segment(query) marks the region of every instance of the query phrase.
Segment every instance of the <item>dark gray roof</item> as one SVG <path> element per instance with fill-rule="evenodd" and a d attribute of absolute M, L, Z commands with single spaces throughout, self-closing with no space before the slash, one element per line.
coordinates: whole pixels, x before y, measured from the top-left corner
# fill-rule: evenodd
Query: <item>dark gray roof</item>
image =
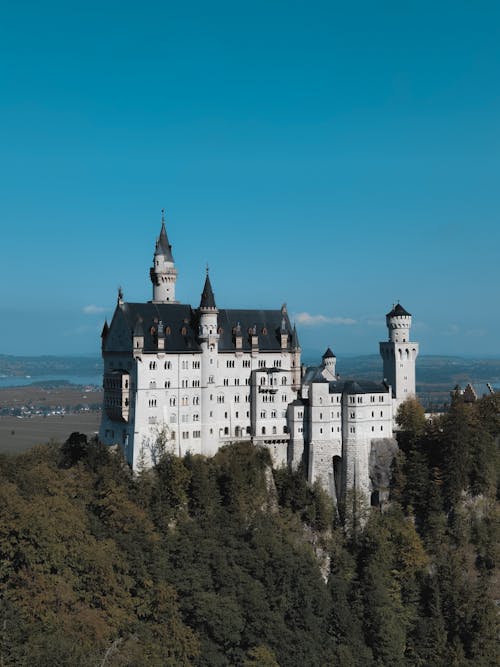
<path fill-rule="evenodd" d="M 198 323 L 196 312 L 188 305 L 173 303 L 149 303 L 124 303 L 116 308 L 121 310 L 124 319 L 114 317 L 111 326 L 120 326 L 120 322 L 124 320 L 129 329 L 130 337 L 130 345 L 132 350 L 132 335 L 138 322 L 141 322 L 144 335 L 144 352 L 157 352 L 157 335 L 159 322 L 163 322 L 165 342 L 165 352 L 187 352 L 200 353 L 201 349 L 197 341 Z M 105 347 L 105 351 L 110 351 Z"/>
<path fill-rule="evenodd" d="M 411 316 L 411 314 L 404 309 L 399 302 L 393 306 L 392 310 L 388 313 L 387 313 L 386 317 L 405 316 Z"/>
<path fill-rule="evenodd" d="M 341 393 L 354 394 L 379 393 L 388 393 L 389 389 L 387 385 L 383 383 L 378 383 L 366 380 L 349 380 L 342 382 L 334 382 L 330 383 L 330 392 L 332 393 L 332 385 L 335 385 L 335 392 L 343 391 Z"/>
<path fill-rule="evenodd" d="M 247 310 L 225 309 L 219 311 L 218 317 L 219 335 L 219 351 L 225 351 L 234 350 L 234 332 L 239 322 L 242 336 L 242 350 L 251 350 L 250 330 L 255 330 L 258 340 L 258 346 L 260 351 L 281 351 L 281 337 L 282 319 L 285 323 L 285 328 L 288 333 L 290 345 L 292 335 L 292 331 L 287 313 L 283 314 L 281 310 Z"/>
<path fill-rule="evenodd" d="M 324 359 L 331 358 L 336 358 L 336 356 L 329 347 L 328 347 L 322 358 Z"/>
<path fill-rule="evenodd" d="M 203 291 L 201 297 L 200 305 L 200 309 L 205 308 L 216 309 L 215 299 L 210 280 L 209 275 L 207 269 L 207 273 L 206 277 Z"/>
<path fill-rule="evenodd" d="M 125 334 L 130 336 L 130 346 L 132 350 L 132 335 L 138 321 L 141 321 L 144 334 L 144 352 L 157 352 L 157 339 L 159 323 L 163 323 L 166 353 L 190 352 L 197 353 L 201 352 L 198 337 L 200 312 L 187 305 L 175 303 L 124 303 L 116 307 L 122 317 L 114 317 L 109 331 L 116 327 L 126 328 Z M 292 336 L 291 326 L 287 314 L 283 315 L 281 310 L 224 310 L 218 311 L 219 351 L 224 352 L 235 350 L 235 335 L 238 324 L 240 325 L 243 351 L 251 351 L 251 342 L 249 330 L 255 330 L 258 340 L 259 351 L 281 351 L 282 321 L 284 317 L 290 343 Z M 104 351 L 112 351 L 107 343 Z"/>
<path fill-rule="evenodd" d="M 305 399 L 299 398 L 297 398 L 292 402 L 288 405 L 295 407 L 303 407 L 308 405 L 309 403 L 309 401 Z"/>
<path fill-rule="evenodd" d="M 296 350 L 299 349 L 300 345 L 296 328 L 294 324 L 292 335 L 292 349 Z"/>
<path fill-rule="evenodd" d="M 167 236 L 164 220 L 162 220 L 161 232 L 156 244 L 155 254 L 160 254 L 165 256 L 167 260 L 173 263 L 174 259 L 172 253 L 172 249 Z"/>

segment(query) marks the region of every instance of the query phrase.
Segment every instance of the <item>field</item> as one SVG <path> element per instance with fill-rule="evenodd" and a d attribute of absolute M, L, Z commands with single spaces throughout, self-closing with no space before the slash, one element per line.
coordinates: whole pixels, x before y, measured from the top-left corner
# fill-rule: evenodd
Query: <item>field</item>
<path fill-rule="evenodd" d="M 52 439 L 62 442 L 74 431 L 82 432 L 92 437 L 98 429 L 100 421 L 100 412 L 92 409 L 87 412 L 72 411 L 79 407 L 91 408 L 102 403 L 102 391 L 89 391 L 82 387 L 75 386 L 49 387 L 31 385 L 27 387 L 5 388 L 0 389 L 0 408 L 14 408 L 23 411 L 24 417 L 8 415 L 0 415 L 0 453 L 15 453 L 23 451 L 37 444 L 44 443 Z M 66 414 L 49 414 L 45 416 L 35 413 L 40 409 L 45 411 L 64 407 Z"/>
<path fill-rule="evenodd" d="M 52 439 L 63 443 L 72 432 L 77 431 L 92 436 L 98 430 L 100 419 L 100 412 L 59 415 L 45 417 L 37 416 L 24 418 L 10 417 L 0 417 L 0 453 L 19 453 L 37 444 L 45 443 Z"/>

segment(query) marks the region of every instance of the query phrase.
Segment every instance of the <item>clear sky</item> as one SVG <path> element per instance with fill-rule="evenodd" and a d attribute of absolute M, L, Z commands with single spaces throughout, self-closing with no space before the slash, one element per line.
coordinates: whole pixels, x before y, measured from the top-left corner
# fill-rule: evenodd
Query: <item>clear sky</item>
<path fill-rule="evenodd" d="M 304 348 L 322 350 L 329 344 L 337 354 L 376 353 L 385 334 L 384 315 L 398 299 L 414 316 L 413 336 L 426 354 L 500 355 L 499 259 L 500 253 L 500 3 L 496 0 L 320 2 L 309 1 L 197 2 L 17 2 L 6 0 L 0 4 L 0 196 L 1 246 L 0 279 L 0 354 L 99 353 L 99 334 L 105 316 L 112 317 L 118 284 L 130 302 L 151 299 L 149 268 L 163 208 L 178 270 L 177 296 L 182 301 L 198 305 L 207 261 L 217 301 L 221 307 L 278 308 L 286 301 Z"/>

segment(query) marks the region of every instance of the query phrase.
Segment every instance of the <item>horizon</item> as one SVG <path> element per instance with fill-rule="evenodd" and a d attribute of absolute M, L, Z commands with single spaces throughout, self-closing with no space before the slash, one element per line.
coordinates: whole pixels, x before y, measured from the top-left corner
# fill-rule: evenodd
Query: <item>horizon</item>
<path fill-rule="evenodd" d="M 0 352 L 16 356 L 36 356 L 99 355 L 103 318 L 112 319 L 119 284 L 127 301 L 143 302 L 151 299 L 149 270 L 165 207 L 167 231 L 178 271 L 177 299 L 198 306 L 208 262 L 217 304 L 222 308 L 277 309 L 286 301 L 303 349 L 325 350 L 329 346 L 339 357 L 378 354 L 378 342 L 386 339 L 385 315 L 398 300 L 413 316 L 412 339 L 420 343 L 421 355 L 496 358 L 500 356 L 498 289 L 500 193 L 496 184 L 500 163 L 500 96 L 494 82 L 500 80 L 500 4 L 465 5 L 424 1 L 415 6 L 327 3 L 281 6 L 258 1 L 248 8 L 227 2 L 182 6 L 153 3 L 146 12 L 127 2 L 102 6 L 93 0 L 76 6 L 50 0 L 42 6 L 11 6 L 2 8 L 0 54 L 7 65 L 0 75 L 3 97 L 0 114 L 3 256 L 0 265 L 0 292 L 4 325 L 0 331 Z"/>

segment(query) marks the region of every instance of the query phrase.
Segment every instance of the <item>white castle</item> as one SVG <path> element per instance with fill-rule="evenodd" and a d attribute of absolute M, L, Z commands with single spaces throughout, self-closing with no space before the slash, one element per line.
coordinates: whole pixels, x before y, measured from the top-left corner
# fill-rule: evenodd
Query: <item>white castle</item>
<path fill-rule="evenodd" d="M 393 437 L 395 411 L 402 401 L 415 394 L 415 363 L 419 345 L 410 341 L 411 315 L 398 303 L 386 316 L 390 340 L 380 343 L 384 377 L 381 383 L 340 379 L 336 373 L 336 357 L 330 349 L 326 351 L 319 366 L 306 368 L 301 365 L 301 350 L 295 326 L 291 326 L 286 306 L 273 310 L 220 309 L 217 304 L 207 271 L 199 307 L 178 303 L 175 298 L 177 272 L 163 217 L 161 231 L 157 240 L 150 275 L 153 287 L 152 300 L 146 303 L 126 303 L 119 289 L 117 305 L 110 326 L 105 322 L 102 334 L 104 405 L 99 437 L 107 445 L 119 444 L 129 465 L 135 470 L 154 465 L 162 451 L 171 451 L 181 456 L 188 452 L 211 456 L 224 444 L 245 440 L 269 449 L 275 466 L 304 466 L 310 482 L 318 481 L 338 501 L 351 489 L 357 489 L 368 496 L 370 492 L 370 454 L 377 443 Z"/>

